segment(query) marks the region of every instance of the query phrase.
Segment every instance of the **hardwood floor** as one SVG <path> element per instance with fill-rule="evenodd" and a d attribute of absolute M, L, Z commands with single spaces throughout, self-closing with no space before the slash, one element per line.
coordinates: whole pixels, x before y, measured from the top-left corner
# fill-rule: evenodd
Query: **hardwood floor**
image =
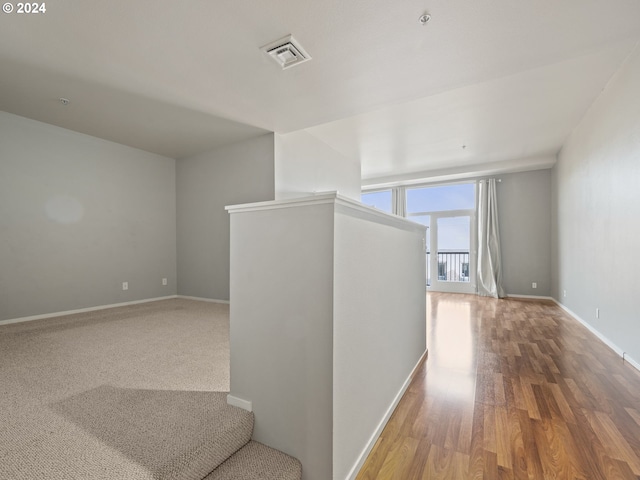
<path fill-rule="evenodd" d="M 496 300 L 469 295 L 430 293 L 427 307 L 429 357 L 419 370 L 358 475 L 356 480 L 385 479 L 479 479 L 582 479 L 589 480 L 640 479 L 640 373 L 626 363 L 582 326 L 551 302 L 510 299 Z"/>

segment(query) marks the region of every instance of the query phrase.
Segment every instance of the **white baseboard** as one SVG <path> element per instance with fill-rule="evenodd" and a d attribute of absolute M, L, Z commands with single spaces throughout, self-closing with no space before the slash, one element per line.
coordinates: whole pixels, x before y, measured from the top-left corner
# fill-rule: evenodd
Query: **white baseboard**
<path fill-rule="evenodd" d="M 600 340 L 622 358 L 624 362 L 628 363 L 640 372 L 640 364 L 628 355 L 624 350 L 619 347 L 590 324 L 584 320 L 579 316 L 564 305 L 554 298 L 551 299 L 562 309 L 586 328 Z"/>
<path fill-rule="evenodd" d="M 507 294 L 508 299 L 509 298 L 515 298 L 532 299 L 547 300 L 556 301 L 550 296 L 541 296 L 533 295 L 513 294 Z"/>
<path fill-rule="evenodd" d="M 229 394 L 227 396 L 227 404 L 233 406 L 240 408 L 247 411 L 252 412 L 252 402 Z"/>
<path fill-rule="evenodd" d="M 624 362 L 628 363 L 632 366 L 639 371 L 640 371 L 640 363 L 636 361 L 632 358 L 627 355 L 624 351 L 622 357 Z"/>
<path fill-rule="evenodd" d="M 175 294 L 169 296 L 165 296 L 133 301 L 91 307 L 66 311 L 56 312 L 18 318 L 14 319 L 0 320 L 0 325 L 10 324 L 30 321 L 50 318 L 74 314 L 96 311 L 113 308 L 146 303 L 162 300 L 178 298 Z"/>
<path fill-rule="evenodd" d="M 208 298 L 191 296 L 179 295 L 177 295 L 176 298 L 187 299 L 201 301 L 213 303 L 229 304 L 230 302 L 227 300 L 212 299 Z"/>
<path fill-rule="evenodd" d="M 395 397 L 382 418 L 367 444 L 359 456 L 356 462 L 350 471 L 345 480 L 354 480 L 359 472 L 385 427 L 391 416 L 395 410 L 402 397 L 408 388 L 415 375 L 417 370 L 425 359 L 428 354 L 428 348 L 420 358 L 403 384 L 400 390 Z"/>

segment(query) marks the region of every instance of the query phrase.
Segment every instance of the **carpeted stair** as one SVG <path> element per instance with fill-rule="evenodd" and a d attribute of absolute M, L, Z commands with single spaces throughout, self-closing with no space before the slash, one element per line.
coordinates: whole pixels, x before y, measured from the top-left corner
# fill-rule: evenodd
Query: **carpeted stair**
<path fill-rule="evenodd" d="M 156 469 L 153 480 L 301 480 L 302 470 L 300 462 L 295 458 L 260 443 L 251 440 L 254 423 L 253 413 L 220 402 L 221 397 L 216 396 L 215 408 L 199 414 L 201 422 L 198 426 L 189 425 L 191 432 L 185 432 L 181 421 L 177 422 L 173 430 L 170 425 L 165 426 L 175 432 L 177 436 L 188 436 L 188 441 L 179 442 L 180 447 L 167 456 L 161 467 Z"/>
<path fill-rule="evenodd" d="M 202 480 L 301 480 L 302 474 L 302 467 L 298 460 L 282 452 L 255 441 L 244 439 L 250 438 L 253 430 L 253 414 L 232 406 L 227 406 L 222 414 L 228 414 L 235 418 L 244 416 L 244 421 L 233 431 L 227 431 L 224 451 L 229 452 L 231 445 L 243 444 L 238 448 L 222 462 L 216 462 L 214 470 Z M 247 428 L 247 419 L 250 419 L 250 429 Z"/>
<path fill-rule="evenodd" d="M 159 391 L 117 388 L 109 386 L 103 386 L 71 397 L 50 406 L 55 412 L 101 440 L 102 444 L 121 453 L 140 469 L 140 473 L 129 471 L 125 477 L 146 480 L 283 480 L 301 480 L 301 466 L 297 460 L 283 453 L 251 440 L 254 424 L 253 413 L 228 405 L 225 392 L 197 392 Z M 87 478 L 100 478 L 94 468 L 86 464 L 80 473 Z M 112 470 L 111 478 L 122 477 L 124 472 Z"/>
<path fill-rule="evenodd" d="M 211 473 L 203 480 L 301 480 L 301 464 L 297 459 L 255 441 L 250 441 Z"/>

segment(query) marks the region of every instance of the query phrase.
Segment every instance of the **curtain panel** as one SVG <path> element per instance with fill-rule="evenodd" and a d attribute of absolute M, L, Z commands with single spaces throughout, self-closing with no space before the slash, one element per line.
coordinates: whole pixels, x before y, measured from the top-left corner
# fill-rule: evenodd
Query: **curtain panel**
<path fill-rule="evenodd" d="M 478 215 L 478 245 L 477 272 L 477 283 L 478 295 L 502 298 L 506 296 L 502 286 L 502 268 L 497 207 L 496 179 L 479 180 Z"/>

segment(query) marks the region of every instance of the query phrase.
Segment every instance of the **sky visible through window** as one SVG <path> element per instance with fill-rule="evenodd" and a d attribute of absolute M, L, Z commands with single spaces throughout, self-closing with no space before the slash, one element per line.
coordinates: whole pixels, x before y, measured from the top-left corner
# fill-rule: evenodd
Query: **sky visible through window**
<path fill-rule="evenodd" d="M 455 185 L 407 189 L 406 193 L 407 201 L 407 213 L 446 211 L 457 210 L 471 210 L 475 208 L 475 184 L 460 184 Z"/>
<path fill-rule="evenodd" d="M 439 218 L 437 227 L 438 245 L 438 251 L 457 251 L 468 252 L 470 249 L 470 218 L 467 216 L 451 217 Z"/>
<path fill-rule="evenodd" d="M 407 213 L 412 214 L 420 212 L 433 212 L 459 210 L 473 210 L 475 207 L 475 184 L 460 184 L 456 185 L 416 188 L 411 188 L 406 190 Z M 361 201 L 365 204 L 389 213 L 392 213 L 392 194 L 391 190 L 384 190 L 375 192 L 366 192 L 362 194 Z M 415 220 L 421 223 L 425 223 L 416 217 Z"/>
<path fill-rule="evenodd" d="M 475 184 L 471 183 L 431 187 L 409 188 L 406 189 L 407 212 L 409 219 L 427 226 L 430 226 L 430 215 L 411 215 L 411 214 L 431 212 L 443 212 L 457 210 L 475 210 Z M 470 247 L 470 230 L 471 226 L 468 217 L 439 218 L 437 228 L 438 244 L 439 250 L 457 250 L 468 251 Z M 386 212 L 392 213 L 392 190 L 362 193 L 362 202 Z"/>
<path fill-rule="evenodd" d="M 411 220 L 428 225 L 430 217 L 425 215 L 415 216 L 409 214 L 423 212 L 438 212 L 458 210 L 475 210 L 475 183 L 464 184 L 430 187 L 407 189 L 406 193 L 407 201 L 407 211 Z M 470 217 L 450 217 L 438 219 L 437 229 L 438 251 L 470 251 Z"/>
<path fill-rule="evenodd" d="M 361 202 L 367 205 L 371 206 L 388 213 L 392 213 L 392 194 L 391 190 L 378 191 L 380 192 L 363 193 L 361 196 Z"/>

